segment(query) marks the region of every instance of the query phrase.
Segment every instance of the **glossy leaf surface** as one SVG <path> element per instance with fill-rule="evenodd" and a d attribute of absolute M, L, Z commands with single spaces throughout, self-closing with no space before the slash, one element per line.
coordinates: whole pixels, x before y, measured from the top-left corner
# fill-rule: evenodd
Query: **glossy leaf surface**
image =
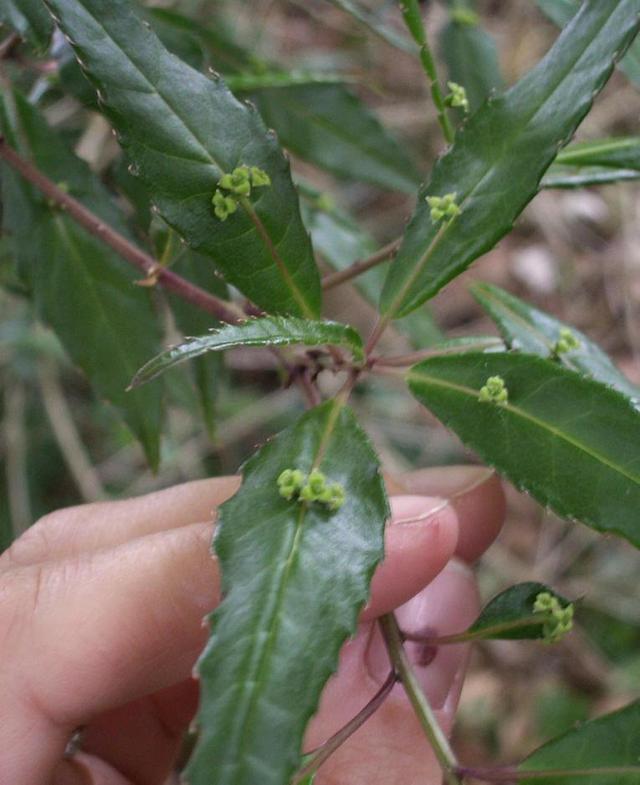
<path fill-rule="evenodd" d="M 468 353 L 459 355 L 432 358 L 413 367 L 407 377 L 413 394 L 487 463 L 508 477 L 518 488 L 528 491 L 542 504 L 549 506 L 562 516 L 579 520 L 600 531 L 616 533 L 640 547 L 640 521 L 628 512 L 640 506 L 640 414 L 623 395 L 602 384 L 563 368 L 553 361 L 518 353 Z M 481 391 L 491 377 L 501 377 L 508 392 L 508 402 L 503 405 L 481 401 Z"/>
<path fill-rule="evenodd" d="M 84 372 L 98 395 L 110 401 L 143 444 L 149 461 L 154 466 L 158 463 L 161 410 L 161 388 L 125 393 L 127 383 L 140 363 L 158 350 L 159 334 L 148 291 L 134 285 L 136 274 L 112 251 L 82 229 L 64 213 L 54 208 L 11 170 L 3 170 L 4 228 L 12 237 L 14 251 L 23 278 L 32 292 L 38 314 L 57 334 L 71 358 Z M 19 151 L 55 182 L 63 182 L 68 191 L 107 223 L 126 234 L 127 228 L 111 197 L 85 164 L 72 153 L 26 99 L 17 94 L 6 94 L 2 110 L 3 131 Z"/>
<path fill-rule="evenodd" d="M 41 50 L 46 48 L 53 30 L 53 23 L 41 0 L 0 0 L 0 21 L 12 29 L 37 48 Z"/>
<path fill-rule="evenodd" d="M 248 461 L 243 472 L 243 483 L 237 494 L 220 509 L 218 530 L 214 545 L 222 567 L 224 600 L 212 617 L 212 636 L 198 667 L 203 695 L 198 720 L 200 736 L 185 776 L 189 785 L 210 785 L 213 771 L 217 785 L 286 785 L 300 763 L 302 736 L 307 722 L 316 708 L 322 687 L 337 665 L 339 648 L 355 629 L 358 613 L 367 598 L 371 574 L 383 555 L 383 532 L 388 510 L 377 458 L 352 413 L 332 400 L 307 413 L 292 427 L 277 436 Z M 318 503 L 307 505 L 280 497 L 276 481 L 283 469 L 296 467 L 307 473 L 317 465 L 331 481 L 343 484 L 347 501 L 333 514 Z"/>
<path fill-rule="evenodd" d="M 511 228 L 515 219 L 537 192 L 541 178 L 555 157 L 559 148 L 568 141 L 590 107 L 594 97 L 607 81 L 615 60 L 634 38 L 639 24 L 640 0 L 588 0 L 560 36 L 545 58 L 508 92 L 483 106 L 458 133 L 452 148 L 435 166 L 430 184 L 420 191 L 417 209 L 407 229 L 402 247 L 387 279 L 381 301 L 381 310 L 389 319 L 406 314 L 437 293 L 444 285 L 497 243 Z M 447 223 L 432 221 L 426 196 L 442 196 L 455 192 L 462 214 Z"/>
<path fill-rule="evenodd" d="M 563 27 L 569 23 L 579 8 L 579 0 L 537 0 L 537 4 L 546 15 L 559 27 Z M 640 87 L 640 42 L 635 42 L 622 60 L 620 64 L 621 69 L 631 81 Z"/>
<path fill-rule="evenodd" d="M 638 756 L 638 740 L 640 736 L 640 701 L 636 701 L 619 710 L 582 724 L 539 748 L 520 765 L 521 771 L 536 772 L 536 777 L 522 774 L 516 780 L 519 785 L 640 785 L 640 764 Z M 541 777 L 540 772 L 547 771 L 549 775 Z"/>
<path fill-rule="evenodd" d="M 541 593 L 547 593 L 557 598 L 563 608 L 571 603 L 558 595 L 546 585 L 535 582 L 527 582 L 510 587 L 493 598 L 483 609 L 478 618 L 466 632 L 474 639 L 506 640 L 511 639 L 544 639 L 544 622 L 534 612 L 534 604 L 537 596 Z"/>
<path fill-rule="evenodd" d="M 206 335 L 191 338 L 184 343 L 162 353 L 147 363 L 140 369 L 131 382 L 131 387 L 136 387 L 149 381 L 177 364 L 202 355 L 208 352 L 220 351 L 241 346 L 284 346 L 298 344 L 310 346 L 331 345 L 344 346 L 350 349 L 356 362 L 364 358 L 362 339 L 356 331 L 347 325 L 328 321 L 317 322 L 289 317 L 266 317 L 249 320 L 239 325 L 226 325 Z"/>
<path fill-rule="evenodd" d="M 107 5 L 99 0 L 51 0 L 47 3 L 70 40 L 84 69 L 97 88 L 102 107 L 120 134 L 121 142 L 162 216 L 194 249 L 212 258 L 228 280 L 266 310 L 309 316 L 318 315 L 322 292 L 311 246 L 300 217 L 297 196 L 291 180 L 289 165 L 256 111 L 235 99 L 220 80 L 210 80 L 170 54 L 149 27 L 134 13 L 128 0 L 114 0 Z M 214 217 L 211 200 L 221 174 L 243 164 L 260 167 L 270 175 L 272 186 L 256 189 L 254 196 L 224 222 Z"/>
<path fill-rule="evenodd" d="M 569 329 L 579 342 L 579 346 L 572 350 L 558 355 L 557 361 L 566 367 L 602 382 L 616 389 L 631 399 L 636 406 L 640 398 L 640 389 L 626 378 L 616 367 L 604 351 L 584 334 L 575 328 L 537 309 L 496 286 L 483 283 L 471 287 L 474 296 L 495 322 L 509 347 L 548 358 L 553 354 L 555 345 L 561 336 L 561 331 Z"/>

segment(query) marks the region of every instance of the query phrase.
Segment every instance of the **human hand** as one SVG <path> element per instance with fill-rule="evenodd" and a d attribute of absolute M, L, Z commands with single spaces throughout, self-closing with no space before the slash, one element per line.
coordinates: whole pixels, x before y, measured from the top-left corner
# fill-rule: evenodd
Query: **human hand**
<path fill-rule="evenodd" d="M 197 684 L 190 675 L 207 635 L 201 620 L 219 601 L 219 570 L 209 551 L 212 511 L 238 489 L 238 478 L 220 478 L 193 482 L 132 500 L 86 505 L 57 512 L 43 518 L 0 557 L 0 707 L 0 782 L 21 785 L 158 785 L 170 774 L 183 734 L 197 707 Z M 486 469 L 452 468 L 418 472 L 387 483 L 392 497 L 393 519 L 386 532 L 386 556 L 375 575 L 369 604 L 363 611 L 357 636 L 344 647 L 338 674 L 327 684 L 319 711 L 309 727 L 305 747 L 312 750 L 353 717 L 379 688 L 390 670 L 384 647 L 374 623 L 376 617 L 395 608 L 406 631 L 454 632 L 466 627 L 478 611 L 475 584 L 463 561 L 474 561 L 496 537 L 505 510 L 499 483 Z M 440 783 L 440 772 L 399 684 L 380 709 L 319 771 L 317 785 Z M 406 644 L 423 685 L 445 728 L 452 724 L 468 654 L 465 646 L 447 646 L 434 655 L 415 644 Z M 86 726 L 81 752 L 63 761 L 66 744 L 77 726 Z"/>

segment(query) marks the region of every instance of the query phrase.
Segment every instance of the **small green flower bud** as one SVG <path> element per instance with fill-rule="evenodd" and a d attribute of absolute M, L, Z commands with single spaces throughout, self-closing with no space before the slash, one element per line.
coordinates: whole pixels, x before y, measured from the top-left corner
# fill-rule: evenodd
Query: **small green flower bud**
<path fill-rule="evenodd" d="M 499 376 L 494 376 L 488 378 L 485 384 L 480 390 L 478 399 L 480 402 L 491 403 L 502 406 L 506 406 L 508 402 L 508 392 L 503 379 Z"/>
<path fill-rule="evenodd" d="M 278 476 L 277 483 L 280 495 L 290 501 L 300 490 L 304 486 L 305 478 L 303 472 L 297 469 L 286 469 Z"/>
<path fill-rule="evenodd" d="M 470 26 L 475 26 L 479 23 L 479 18 L 476 12 L 471 9 L 465 8 L 456 8 L 451 11 L 451 20 L 459 24 Z"/>
<path fill-rule="evenodd" d="M 328 508 L 332 511 L 336 511 L 342 507 L 346 499 L 346 493 L 344 487 L 338 483 L 333 483 L 329 488 L 329 498 L 327 502 Z"/>
<path fill-rule="evenodd" d="M 219 185 L 220 187 L 242 197 L 248 197 L 251 192 L 250 170 L 247 166 L 243 165 L 233 170 L 233 172 L 225 174 L 220 178 Z"/>
<path fill-rule="evenodd" d="M 449 193 L 442 197 L 436 196 L 427 196 L 426 200 L 431 210 L 430 214 L 433 221 L 438 222 L 444 219 L 451 220 L 462 212 L 456 202 L 457 193 Z"/>
<path fill-rule="evenodd" d="M 267 172 L 253 165 L 250 169 L 251 185 L 254 187 L 262 187 L 271 185 L 271 179 Z"/>
<path fill-rule="evenodd" d="M 574 607 L 572 603 L 564 606 L 560 603 L 559 599 L 548 592 L 540 592 L 536 598 L 533 607 L 534 614 L 540 614 L 544 619 L 543 630 L 544 642 L 550 644 L 555 643 L 571 630 L 573 625 Z"/>
<path fill-rule="evenodd" d="M 461 108 L 466 114 L 469 110 L 469 103 L 466 92 L 464 87 L 454 82 L 448 82 L 448 85 L 450 92 L 445 99 L 445 105 L 457 108 Z"/>
<path fill-rule="evenodd" d="M 552 350 L 553 355 L 557 356 L 580 348 L 581 344 L 579 340 L 569 328 L 561 328 L 559 332 L 559 336 Z"/>
<path fill-rule="evenodd" d="M 212 201 L 214 208 L 214 213 L 221 221 L 225 221 L 229 215 L 233 214 L 237 210 L 238 205 L 235 199 L 226 195 L 218 189 L 214 194 Z"/>

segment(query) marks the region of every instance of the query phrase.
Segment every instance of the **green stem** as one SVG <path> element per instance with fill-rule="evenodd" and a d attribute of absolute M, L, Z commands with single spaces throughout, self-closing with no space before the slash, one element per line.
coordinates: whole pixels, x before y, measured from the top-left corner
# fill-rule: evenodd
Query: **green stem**
<path fill-rule="evenodd" d="M 433 102 L 438 114 L 438 120 L 447 143 L 452 143 L 454 136 L 454 130 L 447 113 L 443 95 L 441 90 L 434 58 L 429 45 L 418 0 L 400 0 L 400 7 L 406 25 L 413 38 L 420 48 L 420 59 L 422 67 L 429 81 Z"/>
<path fill-rule="evenodd" d="M 401 637 L 405 640 L 419 642 L 426 645 L 435 646 L 463 643 L 481 640 L 489 639 L 496 635 L 516 629 L 533 626 L 539 627 L 544 623 L 544 619 L 539 615 L 532 615 L 531 617 L 519 619 L 509 622 L 498 624 L 475 631 L 468 630 L 458 633 L 437 637 L 432 637 L 401 631 Z"/>
<path fill-rule="evenodd" d="M 404 649 L 402 637 L 394 614 L 386 614 L 380 618 L 379 622 L 392 664 L 403 684 L 404 688 L 423 729 L 442 768 L 445 782 L 449 785 L 461 785 L 461 780 L 456 773 L 457 760 L 446 736 L 441 728 L 429 703 L 417 679 Z"/>

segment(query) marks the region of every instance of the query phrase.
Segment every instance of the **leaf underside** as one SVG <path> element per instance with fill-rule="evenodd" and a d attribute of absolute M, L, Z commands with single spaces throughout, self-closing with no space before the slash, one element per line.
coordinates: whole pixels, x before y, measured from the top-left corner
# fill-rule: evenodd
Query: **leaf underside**
<path fill-rule="evenodd" d="M 559 355 L 558 361 L 566 367 L 611 386 L 626 396 L 637 406 L 640 399 L 640 389 L 626 378 L 615 366 L 607 354 L 584 334 L 575 328 L 537 309 L 496 286 L 484 283 L 471 287 L 474 296 L 496 324 L 509 347 L 548 358 L 552 353 L 563 329 L 569 329 L 578 340 L 580 345 L 576 349 Z"/>
<path fill-rule="evenodd" d="M 145 183 L 160 214 L 196 250 L 213 259 L 228 281 L 266 310 L 310 317 L 319 315 L 322 291 L 309 239 L 302 224 L 297 196 L 291 180 L 289 165 L 255 109 L 236 100 L 220 79 L 209 79 L 172 55 L 136 14 L 127 0 L 46 0 L 63 32 L 69 37 L 83 69 L 96 88 L 102 108 L 114 126 L 135 170 Z M 272 186 L 256 189 L 249 203 L 223 222 L 214 217 L 211 200 L 220 176 L 242 164 L 257 166 L 269 173 Z"/>
<path fill-rule="evenodd" d="M 266 317 L 249 320 L 239 325 L 226 325 L 206 335 L 190 338 L 185 342 L 162 353 L 144 365 L 135 376 L 131 383 L 132 388 L 150 381 L 177 364 L 213 351 L 219 351 L 242 346 L 283 346 L 299 344 L 310 346 L 333 345 L 347 347 L 352 353 L 355 361 L 364 360 L 363 342 L 359 334 L 351 326 L 329 321 L 314 321 L 289 317 Z"/>
<path fill-rule="evenodd" d="M 367 598 L 370 579 L 383 554 L 383 532 L 388 509 L 377 458 L 350 410 L 331 400 L 304 415 L 298 422 L 263 447 L 244 467 L 242 488 L 220 510 L 214 546 L 223 572 L 223 601 L 212 617 L 213 634 L 198 666 L 203 696 L 198 717 L 199 739 L 185 776 L 190 785 L 210 785 L 213 776 L 217 785 L 286 785 L 299 764 L 304 727 L 317 706 L 321 689 L 337 665 L 339 648 L 355 629 L 358 613 Z M 340 482 L 346 490 L 346 503 L 334 514 L 318 504 L 304 505 L 295 500 L 287 501 L 278 494 L 276 480 L 283 469 L 296 467 L 307 473 L 316 464 L 332 482 Z"/>
<path fill-rule="evenodd" d="M 417 209 L 407 229 L 402 246 L 386 280 L 381 300 L 381 310 L 389 319 L 404 315 L 438 292 L 443 286 L 496 244 L 512 227 L 514 221 L 537 192 L 541 178 L 561 147 L 567 143 L 592 104 L 594 97 L 609 78 L 615 61 L 634 38 L 639 26 L 640 0 L 588 0 L 542 61 L 505 94 L 484 104 L 458 133 L 451 149 L 436 163 L 430 183 L 420 191 Z M 426 195 L 441 196 L 455 191 L 462 213 L 446 225 L 432 221 Z"/>
<path fill-rule="evenodd" d="M 607 386 L 563 368 L 554 362 L 531 355 L 515 353 L 469 354 L 432 358 L 412 368 L 407 378 L 413 394 L 487 463 L 495 467 L 521 489 L 528 491 L 540 502 L 565 517 L 579 520 L 600 531 L 618 534 L 640 548 L 640 522 L 628 511 L 640 509 L 640 414 L 625 397 Z M 503 406 L 479 401 L 479 393 L 489 377 L 502 377 L 508 391 L 508 404 Z"/>

